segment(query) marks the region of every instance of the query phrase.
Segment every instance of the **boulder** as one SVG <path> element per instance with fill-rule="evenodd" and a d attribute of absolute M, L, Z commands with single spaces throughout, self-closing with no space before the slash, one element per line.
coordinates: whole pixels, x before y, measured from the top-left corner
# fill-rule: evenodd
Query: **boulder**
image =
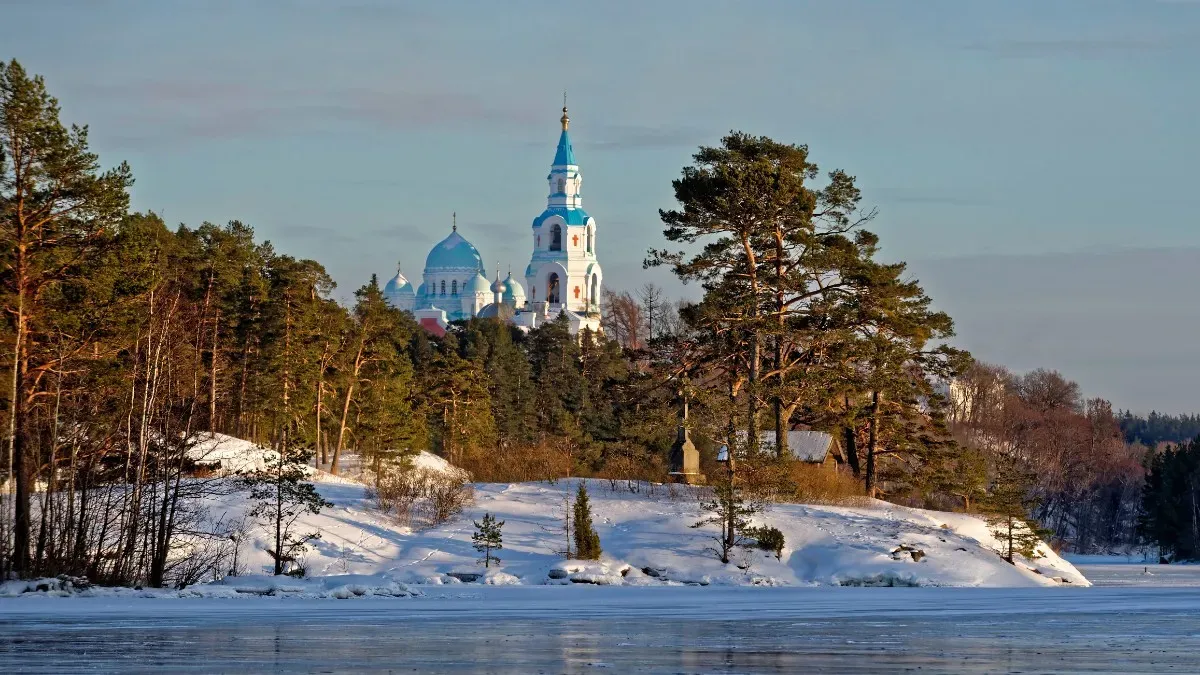
<path fill-rule="evenodd" d="M 484 575 L 483 573 L 471 572 L 449 572 L 445 575 L 454 578 L 464 583 L 473 583 L 479 581 Z"/>

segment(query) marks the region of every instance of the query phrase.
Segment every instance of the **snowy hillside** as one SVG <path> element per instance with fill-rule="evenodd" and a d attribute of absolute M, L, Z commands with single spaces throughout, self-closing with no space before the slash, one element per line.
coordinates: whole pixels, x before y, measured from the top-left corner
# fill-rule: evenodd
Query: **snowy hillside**
<path fill-rule="evenodd" d="M 1044 547 L 1040 558 L 1013 566 L 999 558 L 985 522 L 973 516 L 905 508 L 878 501 L 868 507 L 777 505 L 757 517 L 757 523 L 775 526 L 784 533 L 786 544 L 780 561 L 764 551 L 739 551 L 730 565 L 723 565 L 709 549 L 713 544 L 713 528 L 691 528 L 700 516 L 700 490 L 681 486 L 638 486 L 639 492 L 631 492 L 626 484 L 597 480 L 586 481 L 592 499 L 593 519 L 605 553 L 600 563 L 565 562 L 559 554 L 566 546 L 563 524 L 565 500 L 575 492 L 578 480 L 563 480 L 556 483 L 476 484 L 474 506 L 445 525 L 417 532 L 379 511 L 366 486 L 318 471 L 314 477 L 323 496 L 335 505 L 316 515 L 305 515 L 295 529 L 301 532 L 320 531 L 321 538 L 313 542 L 304 562 L 310 575 L 380 574 L 407 583 L 457 583 L 483 573 L 471 544 L 472 522 L 488 511 L 505 522 L 501 568 L 488 571 L 480 580 L 489 583 L 577 583 L 646 584 L 999 586 L 1090 585 L 1071 565 Z M 230 468 L 257 464 L 262 451 L 243 441 L 220 436 L 204 447 L 206 458 L 218 457 Z M 246 573 L 270 572 L 265 533 L 256 533 L 240 553 Z M 422 452 L 412 463 L 419 470 L 451 474 L 460 471 L 434 455 Z M 233 517 L 246 508 L 243 496 L 232 494 L 211 505 L 212 510 Z"/>
<path fill-rule="evenodd" d="M 293 529 L 297 533 L 320 532 L 300 561 L 312 579 L 306 581 L 271 579 L 270 536 L 265 528 L 251 526 L 237 551 L 241 577 L 203 588 L 194 586 L 187 593 L 220 596 L 241 593 L 295 592 L 335 598 L 353 595 L 405 595 L 411 584 L 546 584 L 816 586 L 951 586 L 960 587 L 1087 586 L 1091 585 L 1073 566 L 1042 545 L 1038 559 L 1009 565 L 994 552 L 997 547 L 982 519 L 969 515 L 912 509 L 881 502 L 862 507 L 777 504 L 755 518 L 756 524 L 778 527 L 786 538 L 780 561 L 765 551 L 738 549 L 729 565 L 722 564 L 713 551 L 715 526 L 695 528 L 705 490 L 690 487 L 636 484 L 587 479 L 594 524 L 605 553 L 599 562 L 566 561 L 560 553 L 567 547 L 563 516 L 580 480 L 561 480 L 555 483 L 474 484 L 474 502 L 464 513 L 435 528 L 414 530 L 381 511 L 370 489 L 352 478 L 311 470 L 320 494 L 333 504 L 317 514 L 304 513 Z M 241 440 L 218 436 L 197 447 L 196 456 L 220 471 L 240 471 L 262 467 L 263 449 Z M 472 546 L 473 523 L 487 511 L 503 522 L 502 565 L 484 571 Z M 213 497 L 206 507 L 213 518 L 236 523 L 250 507 L 245 492 Z M 461 470 L 426 452 L 413 460 L 415 470 L 465 478 Z M 23 592 L 15 586 L 0 595 Z"/>
<path fill-rule="evenodd" d="M 320 492 L 336 506 L 306 520 L 305 527 L 323 532 L 306 561 L 312 575 L 383 573 L 409 583 L 454 583 L 446 573 L 483 572 L 471 545 L 472 523 L 488 511 L 505 522 L 501 572 L 488 574 L 487 582 L 537 584 L 553 582 L 565 572 L 577 582 L 640 584 L 679 583 L 755 585 L 894 585 L 1015 587 L 1059 584 L 1090 585 L 1070 564 L 1046 549 L 1044 557 L 1014 568 L 986 546 L 993 543 L 984 523 L 974 516 L 911 509 L 879 502 L 871 507 L 777 505 L 757 519 L 782 530 L 787 541 L 781 561 L 762 551 L 746 552 L 726 566 L 705 549 L 713 544 L 709 530 L 691 528 L 700 515 L 695 489 L 656 487 L 653 495 L 611 490 L 608 481 L 588 480 L 595 526 L 605 552 L 601 563 L 565 563 L 556 552 L 566 547 L 562 526 L 564 498 L 575 491 L 577 480 L 564 480 L 557 483 L 477 484 L 475 505 L 447 525 L 417 533 L 396 526 L 375 509 L 363 486 L 320 484 Z M 260 569 L 269 569 L 269 558 L 257 545 L 252 558 Z"/>

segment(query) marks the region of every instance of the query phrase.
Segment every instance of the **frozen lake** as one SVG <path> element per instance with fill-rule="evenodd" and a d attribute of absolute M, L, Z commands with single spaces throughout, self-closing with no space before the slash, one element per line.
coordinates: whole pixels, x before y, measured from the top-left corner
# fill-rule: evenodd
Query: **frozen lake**
<path fill-rule="evenodd" d="M 1149 567 L 1153 578 L 1170 582 L 1170 587 L 1153 587 L 1141 565 L 1106 570 L 1107 586 L 1070 589 L 805 588 L 431 587 L 418 599 L 311 600 L 264 598 L 224 600 L 37 598 L 0 601 L 0 672 L 458 672 L 535 673 L 643 672 L 666 673 L 913 672 L 934 673 L 1057 672 L 1200 672 L 1200 567 Z M 1117 585 L 1122 575 L 1137 587 Z"/>

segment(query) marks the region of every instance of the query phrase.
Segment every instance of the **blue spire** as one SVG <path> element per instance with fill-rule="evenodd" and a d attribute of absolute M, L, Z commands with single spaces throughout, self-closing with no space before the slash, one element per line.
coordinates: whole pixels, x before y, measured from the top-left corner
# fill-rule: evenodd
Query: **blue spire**
<path fill-rule="evenodd" d="M 562 130 L 553 163 L 554 166 L 577 165 L 568 131 L 569 122 L 569 118 L 567 114 L 567 108 L 564 104 L 563 111 L 563 115 L 560 121 L 562 125 Z"/>

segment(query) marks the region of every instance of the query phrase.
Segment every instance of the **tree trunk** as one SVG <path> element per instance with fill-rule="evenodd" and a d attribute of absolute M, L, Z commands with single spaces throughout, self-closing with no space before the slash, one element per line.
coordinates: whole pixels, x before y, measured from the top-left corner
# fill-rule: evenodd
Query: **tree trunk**
<path fill-rule="evenodd" d="M 22 343 L 16 365 L 16 396 L 13 401 L 13 416 L 15 423 L 13 439 L 13 474 L 16 480 L 13 535 L 12 570 L 19 577 L 26 577 L 30 572 L 31 502 L 31 463 L 28 454 L 28 440 L 27 399 L 25 390 L 27 362 Z M 24 330 L 24 316 L 19 318 L 18 342 L 22 342 Z"/>
<path fill-rule="evenodd" d="M 843 427 L 844 453 L 853 475 L 857 478 L 861 477 L 861 468 L 857 445 L 857 431 L 852 420 Z M 849 415 L 851 408 L 851 404 L 849 395 L 844 395 L 844 401 L 847 415 Z"/>
<path fill-rule="evenodd" d="M 322 430 L 322 415 L 324 383 L 324 374 L 323 370 L 317 382 L 316 399 L 315 430 L 315 447 L 319 453 L 319 462 L 324 467 L 328 462 L 328 455 L 327 450 L 322 441 L 321 428 Z"/>
<path fill-rule="evenodd" d="M 211 348 L 209 394 L 209 431 L 214 434 L 217 430 L 217 401 L 218 347 L 220 312 L 218 311 L 214 314 Z"/>
<path fill-rule="evenodd" d="M 876 458 L 878 427 L 878 415 L 880 396 L 879 391 L 872 391 L 869 430 L 868 447 L 866 461 L 866 468 L 865 489 L 868 497 L 874 498 L 876 491 Z"/>
<path fill-rule="evenodd" d="M 773 364 L 776 377 L 776 389 L 773 393 L 773 408 L 775 427 L 777 457 L 782 458 L 788 455 L 788 440 L 786 435 L 789 419 L 785 418 L 782 400 L 784 379 L 783 366 L 783 345 L 785 325 L 785 311 L 786 307 L 783 289 L 784 251 L 783 233 L 777 220 L 775 236 L 775 305 L 777 333 L 774 337 Z"/>
<path fill-rule="evenodd" d="M 275 488 L 276 503 L 275 508 L 275 554 L 274 575 L 283 575 L 283 521 L 284 517 L 282 491 L 282 477 L 284 462 L 284 458 L 282 445 L 277 468 L 277 478 Z M 335 467 L 336 465 L 336 453 L 335 455 Z"/>
<path fill-rule="evenodd" d="M 345 435 L 347 427 L 348 415 L 354 389 L 361 369 L 364 344 L 360 341 L 356 355 L 352 375 L 348 384 L 342 412 L 337 442 L 330 466 L 330 474 L 338 475 L 340 457 L 344 444 Z"/>

